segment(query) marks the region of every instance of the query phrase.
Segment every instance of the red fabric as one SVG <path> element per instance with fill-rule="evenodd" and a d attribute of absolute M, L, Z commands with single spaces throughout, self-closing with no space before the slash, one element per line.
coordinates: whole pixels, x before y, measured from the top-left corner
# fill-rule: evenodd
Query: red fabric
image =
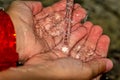
<path fill-rule="evenodd" d="M 18 54 L 16 52 L 16 38 L 14 28 L 11 20 L 9 16 L 4 11 L 0 10 L 0 71 L 7 69 L 10 67 L 15 67 L 16 65 L 17 60 L 18 62 Z"/>

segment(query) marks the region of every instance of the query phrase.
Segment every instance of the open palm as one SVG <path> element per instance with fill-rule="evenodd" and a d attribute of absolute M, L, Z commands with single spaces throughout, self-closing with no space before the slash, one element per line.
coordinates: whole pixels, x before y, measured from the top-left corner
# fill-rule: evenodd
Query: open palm
<path fill-rule="evenodd" d="M 46 8 L 43 8 L 43 10 L 35 16 L 35 26 L 36 30 L 35 31 L 38 37 L 42 39 L 44 39 L 44 40 L 48 46 L 50 51 L 51 50 L 56 49 L 61 50 L 61 48 L 64 43 L 65 29 L 66 25 L 65 20 L 66 14 L 65 16 L 66 11 L 65 0 L 63 0 L 51 6 Z M 78 41 L 86 35 L 86 31 L 85 27 L 80 25 L 81 20 L 85 18 L 86 14 L 86 11 L 81 7 L 79 6 L 81 5 L 75 4 L 74 7 L 73 14 L 72 18 L 73 16 L 72 24 L 73 26 L 72 27 L 70 39 L 69 45 L 70 49 L 75 45 L 77 41 Z M 78 36 L 80 37 L 77 37 Z"/>
<path fill-rule="evenodd" d="M 17 1 L 13 2 L 9 10 L 8 9 L 8 14 L 10 14 L 12 19 L 13 19 L 15 27 L 17 38 L 17 52 L 19 53 L 20 59 L 21 61 L 25 61 L 29 58 L 37 54 L 48 51 L 52 49 L 60 49 L 62 44 L 63 36 L 64 35 L 63 33 L 65 26 L 64 20 L 65 14 L 65 0 L 63 0 L 59 2 L 50 7 L 44 8 L 43 9 L 41 3 L 37 2 L 32 3 L 32 1 L 30 2 L 21 1 Z M 79 6 L 81 5 L 76 4 L 74 7 L 73 23 L 72 34 L 70 38 L 70 47 L 72 48 L 77 41 L 84 37 L 86 33 L 86 28 L 85 30 L 84 26 L 79 26 L 82 24 L 78 23 L 85 17 L 86 13 L 84 9 Z M 76 36 L 80 36 L 76 38 L 75 38 Z M 18 4 L 21 3 L 23 4 Z M 15 6 L 17 7 L 12 7 Z M 80 12 L 82 13 L 79 13 Z"/>
<path fill-rule="evenodd" d="M 37 2 L 33 2 L 31 1 L 27 2 L 23 1 L 17 1 L 13 3 L 8 11 L 8 13 L 11 17 L 15 26 L 15 28 L 17 36 L 17 52 L 19 53 L 20 59 L 21 61 L 25 62 L 23 68 L 27 70 L 30 66 L 34 70 L 38 70 L 40 69 L 35 66 L 46 65 L 46 66 L 53 63 L 55 63 L 51 66 L 53 70 L 60 69 L 60 74 L 62 70 L 62 74 L 64 71 L 64 69 L 62 69 L 63 66 L 66 67 L 67 73 L 74 71 L 74 73 L 77 73 L 78 68 L 79 69 L 83 69 L 84 67 L 84 70 L 89 69 L 90 71 L 90 75 L 93 73 L 90 68 L 95 66 L 89 65 L 91 62 L 83 63 L 81 60 L 88 59 L 87 61 L 92 60 L 90 59 L 89 59 L 89 54 L 83 50 L 89 50 L 89 46 L 93 52 L 94 50 L 93 54 L 96 53 L 101 55 L 101 51 L 101 50 L 105 51 L 103 52 L 102 53 L 106 56 L 109 43 L 109 40 L 107 36 L 101 36 L 102 32 L 100 27 L 97 27 L 95 34 L 94 32 L 95 27 L 96 26 L 92 27 L 93 25 L 89 22 L 83 23 L 85 24 L 80 24 L 81 20 L 85 17 L 86 13 L 85 11 L 80 5 L 76 4 L 74 7 L 74 12 L 72 24 L 73 24 L 70 40 L 70 43 L 69 43 L 71 51 L 70 52 L 70 57 L 68 56 L 65 57 L 63 53 L 60 50 L 62 43 L 64 33 L 63 35 L 63 33 L 65 26 L 64 20 L 65 14 L 65 0 L 61 0 L 61 1 L 57 3 L 50 7 L 44 8 L 43 9 L 41 3 Z M 66 76 L 70 78 L 72 77 L 70 73 L 69 77 L 67 74 Z M 107 43 L 104 47 L 100 45 L 102 45 L 107 42 Z M 95 77 L 102 72 L 99 73 L 95 72 L 97 73 L 95 76 Z M 82 74 L 87 74 L 88 71 L 85 71 L 87 72 Z M 63 56 L 66 58 L 59 58 Z M 92 40 L 95 43 L 91 43 Z M 93 57 L 94 60 L 97 57 Z M 84 52 L 84 54 L 80 54 L 83 52 Z M 88 56 L 88 57 L 86 57 L 86 53 Z M 58 65 L 56 68 L 54 67 L 57 65 Z M 89 33 L 90 31 L 90 35 L 88 35 Z M 104 63 L 104 61 L 100 63 Z M 82 48 L 78 47 L 81 46 Z M 98 68 L 97 64 L 96 67 Z M 15 6 L 17 7 L 12 7 Z M 95 36 L 96 38 L 93 37 Z M 91 57 L 91 52 L 90 55 Z M 75 59 L 77 58 L 78 60 Z M 92 62 L 93 63 L 94 63 L 94 61 Z M 73 65 L 74 62 L 74 67 Z M 71 65 L 73 66 L 68 66 Z M 70 69 L 72 68 L 73 70 Z M 92 45 L 92 49 L 91 47 Z M 84 55 L 85 53 L 85 57 Z M 77 74 L 75 76 L 77 75 L 78 76 Z"/>

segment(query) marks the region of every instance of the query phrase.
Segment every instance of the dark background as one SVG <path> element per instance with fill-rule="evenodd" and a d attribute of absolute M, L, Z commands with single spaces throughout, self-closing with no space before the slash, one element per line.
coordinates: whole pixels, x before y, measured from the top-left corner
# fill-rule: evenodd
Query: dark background
<path fill-rule="evenodd" d="M 101 25 L 103 27 L 104 31 L 105 34 L 109 35 L 111 39 L 111 43 L 109 51 L 109 53 L 108 57 L 112 60 L 114 64 L 114 68 L 111 70 L 113 71 L 111 71 L 106 74 L 105 75 L 102 80 L 120 80 L 120 48 L 119 50 L 120 46 L 120 23 L 119 25 L 120 21 L 120 0 L 75 0 L 75 2 L 80 3 L 88 12 L 88 16 L 89 14 L 88 20 L 92 21 L 95 24 Z M 0 0 L 0 7 L 4 7 L 5 8 L 13 1 L 15 0 Z M 45 5 L 43 6 L 47 6 L 53 4 L 55 2 L 60 1 L 58 0 L 37 0 L 40 1 Z"/>

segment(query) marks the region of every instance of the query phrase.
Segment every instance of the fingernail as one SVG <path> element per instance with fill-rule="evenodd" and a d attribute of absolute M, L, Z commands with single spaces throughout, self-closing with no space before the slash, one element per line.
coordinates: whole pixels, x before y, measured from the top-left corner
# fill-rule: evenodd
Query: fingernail
<path fill-rule="evenodd" d="M 106 64 L 106 72 L 110 71 L 113 67 L 113 62 L 109 59 L 107 59 Z"/>

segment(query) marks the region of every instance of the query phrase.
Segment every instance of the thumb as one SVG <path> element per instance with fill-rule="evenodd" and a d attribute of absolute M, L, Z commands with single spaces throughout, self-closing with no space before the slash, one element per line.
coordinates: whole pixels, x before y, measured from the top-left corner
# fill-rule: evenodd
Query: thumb
<path fill-rule="evenodd" d="M 7 11 L 10 12 L 8 11 L 12 9 L 12 11 L 15 11 L 25 13 L 26 13 L 27 15 L 28 11 L 32 12 L 33 15 L 35 15 L 39 13 L 42 9 L 43 7 L 41 2 L 37 1 L 13 1 L 11 5 L 10 6 Z"/>
<path fill-rule="evenodd" d="M 23 1 L 31 10 L 33 13 L 33 15 L 35 15 L 39 13 L 42 9 L 43 7 L 41 2 L 37 1 Z"/>
<path fill-rule="evenodd" d="M 92 78 L 97 76 L 103 73 L 110 71 L 112 69 L 113 65 L 112 61 L 109 59 L 96 59 L 98 60 L 94 60 L 87 63 L 87 65 L 88 63 L 91 70 L 92 76 Z"/>

